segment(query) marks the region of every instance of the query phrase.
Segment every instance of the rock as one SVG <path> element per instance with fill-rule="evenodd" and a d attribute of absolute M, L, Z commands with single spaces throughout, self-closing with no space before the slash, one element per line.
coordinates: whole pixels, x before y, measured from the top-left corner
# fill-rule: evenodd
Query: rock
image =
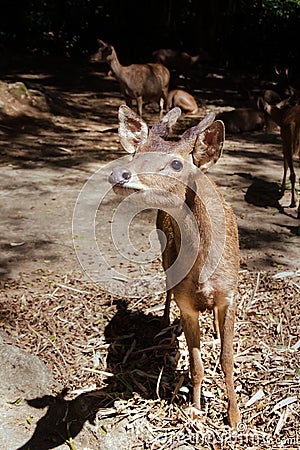
<path fill-rule="evenodd" d="M 2 363 L 0 366 L 0 377 L 1 381 L 0 390 L 0 396 L 5 396 L 8 401 L 14 401 L 16 397 L 22 397 L 27 399 L 41 396 L 46 394 L 50 394 L 51 388 L 54 383 L 50 370 L 45 365 L 37 356 L 28 353 L 19 348 L 12 345 L 6 345 L 4 344 L 0 346 L 0 359 Z"/>
<path fill-rule="evenodd" d="M 30 96 L 28 91 L 27 88 L 23 82 L 14 82 L 16 83 L 12 83 L 8 84 L 8 90 L 11 95 L 22 104 L 30 104 Z"/>
<path fill-rule="evenodd" d="M 60 436 L 58 431 L 60 426 L 64 428 L 68 427 L 68 423 L 63 422 L 68 408 L 68 402 L 58 395 L 53 395 L 52 390 L 55 385 L 51 372 L 39 358 L 11 344 L 3 344 L 0 333 L 0 377 L 1 381 L 0 388 L 0 449 L 11 450 L 43 450 L 53 448 L 62 450 L 66 448 L 67 437 Z M 92 450 L 98 448 L 98 443 L 84 422 L 74 437 L 69 439 L 74 443 L 75 450 Z"/>
<path fill-rule="evenodd" d="M 13 83 L 1 83 L 0 88 L 0 111 L 9 114 L 11 113 L 11 109 L 15 112 L 22 111 L 24 112 L 28 110 L 33 107 L 43 112 L 49 112 L 49 108 L 46 95 L 39 90 L 33 89 L 28 89 L 23 82 L 17 82 Z"/>
<path fill-rule="evenodd" d="M 27 441 L 30 436 L 30 430 L 33 423 L 39 420 L 44 413 L 44 411 L 33 409 L 27 405 L 26 399 L 33 398 L 49 394 L 54 383 L 50 370 L 45 365 L 37 356 L 29 354 L 16 346 L 0 343 L 0 377 L 1 381 L 0 388 L 0 448 L 10 450 L 16 449 Z"/>

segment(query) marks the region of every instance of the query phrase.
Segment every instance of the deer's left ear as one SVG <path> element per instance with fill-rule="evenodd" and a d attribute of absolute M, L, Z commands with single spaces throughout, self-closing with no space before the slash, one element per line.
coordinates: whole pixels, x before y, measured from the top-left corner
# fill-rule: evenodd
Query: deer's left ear
<path fill-rule="evenodd" d="M 223 147 L 225 138 L 225 129 L 224 125 L 222 121 L 217 120 L 210 126 L 198 135 L 194 147 L 192 154 L 193 156 L 194 164 L 198 167 L 204 172 L 205 172 L 216 163 L 222 154 Z"/>
<path fill-rule="evenodd" d="M 125 105 L 121 105 L 119 109 L 119 133 L 121 144 L 128 153 L 135 153 L 138 146 L 146 142 L 148 135 L 148 127 L 146 123 L 133 111 Z"/>

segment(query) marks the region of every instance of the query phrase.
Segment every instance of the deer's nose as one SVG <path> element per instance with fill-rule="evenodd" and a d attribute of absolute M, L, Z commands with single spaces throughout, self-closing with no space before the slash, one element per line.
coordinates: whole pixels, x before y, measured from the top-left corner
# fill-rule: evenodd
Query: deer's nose
<path fill-rule="evenodd" d="M 123 185 L 129 181 L 132 175 L 130 171 L 128 169 L 120 167 L 114 167 L 108 179 L 109 182 L 113 185 Z"/>

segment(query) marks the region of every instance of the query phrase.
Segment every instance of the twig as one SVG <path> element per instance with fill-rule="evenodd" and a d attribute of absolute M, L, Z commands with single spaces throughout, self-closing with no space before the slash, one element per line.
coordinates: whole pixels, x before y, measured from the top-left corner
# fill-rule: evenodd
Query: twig
<path fill-rule="evenodd" d="M 85 294 L 93 295 L 94 293 L 90 291 L 86 291 L 77 289 L 70 286 L 69 286 L 59 283 L 56 282 L 55 284 L 59 287 L 63 289 L 65 289 L 73 291 L 78 293 Z"/>
<path fill-rule="evenodd" d="M 159 394 L 159 388 L 163 372 L 164 368 L 165 367 L 162 367 L 159 374 L 157 381 L 156 388 L 156 394 L 158 399 L 161 400 L 161 398 Z"/>
<path fill-rule="evenodd" d="M 172 395 L 172 396 L 170 401 L 172 404 L 177 395 L 179 391 L 182 386 L 184 379 L 184 375 L 181 375 L 177 384 Z"/>
<path fill-rule="evenodd" d="M 95 369 L 87 368 L 82 368 L 83 372 L 84 371 L 93 373 L 98 374 L 109 377 L 113 377 L 115 375 L 112 373 L 108 372 Z"/>

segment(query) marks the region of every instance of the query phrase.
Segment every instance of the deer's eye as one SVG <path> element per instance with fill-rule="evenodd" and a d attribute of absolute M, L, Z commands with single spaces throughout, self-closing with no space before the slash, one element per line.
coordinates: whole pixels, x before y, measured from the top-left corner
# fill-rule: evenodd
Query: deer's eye
<path fill-rule="evenodd" d="M 176 159 L 171 162 L 171 167 L 176 171 L 181 171 L 183 167 L 183 165 L 181 161 Z"/>

